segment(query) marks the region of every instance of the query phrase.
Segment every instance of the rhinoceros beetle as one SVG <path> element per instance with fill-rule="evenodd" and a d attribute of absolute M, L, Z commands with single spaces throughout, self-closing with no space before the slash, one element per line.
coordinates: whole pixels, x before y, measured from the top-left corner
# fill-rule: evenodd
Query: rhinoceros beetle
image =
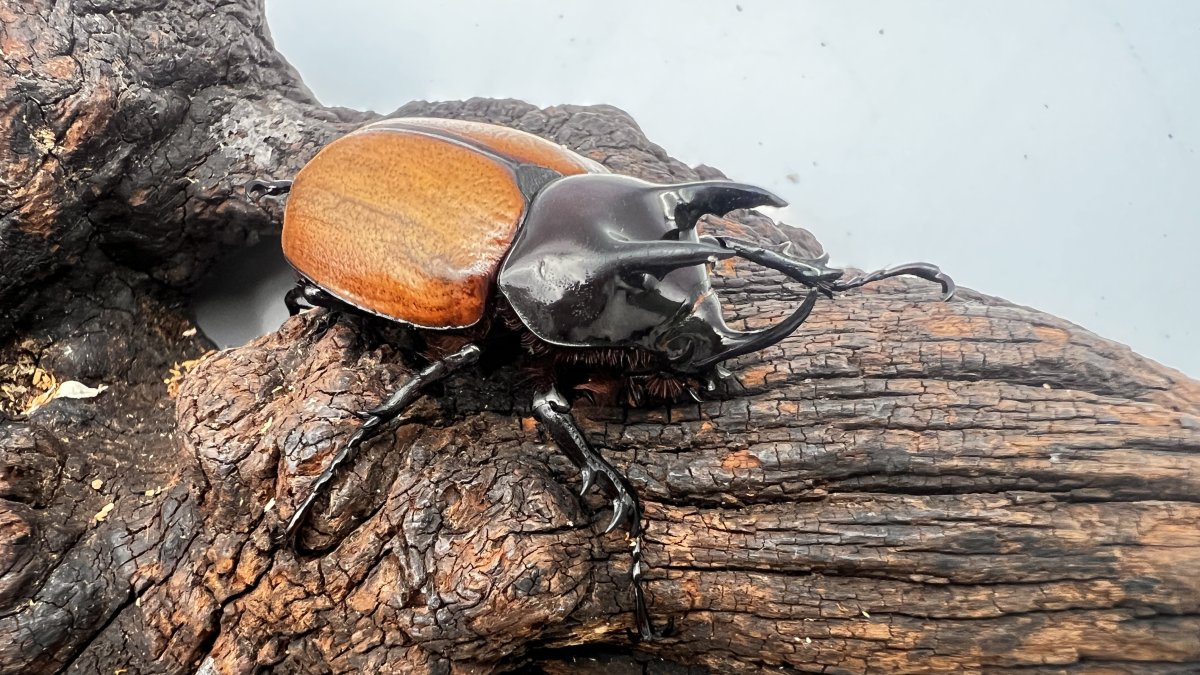
<path fill-rule="evenodd" d="M 250 197 L 287 194 L 281 247 L 300 279 L 284 299 L 291 315 L 307 306 L 370 314 L 411 327 L 429 338 L 429 365 L 376 407 L 359 413 L 362 424 L 318 476 L 286 525 L 285 535 L 292 546 L 312 506 L 342 464 L 420 396 L 425 387 L 475 363 L 498 335 L 518 333 L 537 377 L 531 412 L 579 469 L 584 495 L 601 475 L 613 493 L 613 512 L 605 533 L 624 524 L 632 545 L 631 582 L 639 638 L 648 639 L 663 634 L 652 626 L 642 588 L 642 511 L 637 493 L 624 474 L 591 448 L 570 416 L 570 402 L 560 387 L 566 373 L 583 368 L 604 370 L 618 375 L 632 404 L 673 398 L 713 387 L 723 361 L 773 345 L 792 333 L 810 314 L 818 298 L 897 275 L 912 275 L 939 283 L 947 300 L 954 292 L 953 281 L 932 264 L 913 263 L 847 279 L 823 259 L 809 259 L 733 237 L 697 235 L 696 226 L 703 215 L 786 203 L 765 189 L 720 179 L 663 186 L 609 172 L 595 162 L 534 135 L 489 124 L 443 119 L 397 118 L 370 124 L 327 145 L 290 181 L 251 181 L 245 186 Z M 791 314 L 772 326 L 751 332 L 727 326 L 709 279 L 709 264 L 736 256 L 775 270 L 810 288 Z"/>

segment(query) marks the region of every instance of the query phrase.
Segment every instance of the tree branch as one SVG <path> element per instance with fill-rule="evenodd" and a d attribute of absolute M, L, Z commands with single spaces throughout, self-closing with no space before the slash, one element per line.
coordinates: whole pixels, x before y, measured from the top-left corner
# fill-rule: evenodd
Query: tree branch
<path fill-rule="evenodd" d="M 271 46 L 258 2 L 0 2 L 0 179 L 0 595 L 0 672 L 126 672 L 489 671 L 530 665 L 548 672 L 660 672 L 653 659 L 720 672 L 911 672 L 1012 671 L 1183 673 L 1200 665 L 1200 384 L 1062 320 L 971 291 L 944 305 L 932 283 L 896 280 L 821 303 L 800 331 L 779 345 L 730 363 L 737 383 L 705 403 L 635 409 L 579 400 L 574 411 L 590 442 L 627 473 L 646 501 L 648 593 L 655 617 L 675 616 L 681 632 L 668 640 L 632 646 L 627 546 L 620 534 L 602 536 L 604 499 L 579 503 L 575 471 L 535 425 L 515 366 L 458 374 L 368 446 L 313 519 L 309 544 L 338 544 L 328 555 L 298 557 L 275 540 L 300 494 L 358 423 L 350 412 L 376 404 L 414 370 L 393 329 L 376 321 L 344 320 L 319 331 L 317 314 L 305 314 L 245 347 L 208 355 L 182 295 L 222 253 L 276 232 L 280 208 L 246 201 L 239 188 L 248 177 L 289 177 L 323 144 L 373 115 L 319 106 Z M 719 175 L 672 159 L 618 109 L 477 100 L 410 104 L 396 113 L 487 120 L 537 133 L 624 172 L 665 183 Z M 718 289 L 737 321 L 755 327 L 791 311 L 797 290 L 769 270 L 724 267 Z M 703 229 L 820 251 L 811 235 L 748 212 L 707 221 Z M 55 398 L 28 413 L 36 399 L 68 379 L 109 388 L 90 398 Z"/>

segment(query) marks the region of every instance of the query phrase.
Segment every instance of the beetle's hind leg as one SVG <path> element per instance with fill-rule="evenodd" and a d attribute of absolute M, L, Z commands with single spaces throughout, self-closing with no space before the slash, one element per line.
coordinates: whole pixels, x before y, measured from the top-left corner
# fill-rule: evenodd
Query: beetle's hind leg
<path fill-rule="evenodd" d="M 293 181 L 289 180 L 270 181 L 266 181 L 259 179 L 248 180 L 244 185 L 245 194 L 252 199 L 257 199 L 262 196 L 277 196 L 286 194 L 290 191 Z"/>
<path fill-rule="evenodd" d="M 581 497 L 592 486 L 597 475 L 605 476 L 616 494 L 613 500 L 614 514 L 604 533 L 610 532 L 623 522 L 627 522 L 627 534 L 631 542 L 632 563 L 630 573 L 635 603 L 635 615 L 639 639 L 649 640 L 669 635 L 674 629 L 673 619 L 662 629 L 654 628 L 650 619 L 642 586 L 643 565 L 642 538 L 642 510 L 637 493 L 626 477 L 589 446 L 571 417 L 569 404 L 552 385 L 534 396 L 533 407 L 534 415 L 547 429 L 557 444 L 580 469 L 582 480 Z"/>
<path fill-rule="evenodd" d="M 299 278 L 294 287 L 285 294 L 284 301 L 290 316 L 294 316 L 306 309 L 316 307 L 326 308 L 332 311 L 343 311 L 349 308 L 347 304 L 328 293 L 305 278 Z"/>
<path fill-rule="evenodd" d="M 324 308 L 328 311 L 316 320 L 311 335 L 322 335 L 337 319 L 340 314 L 347 311 L 354 312 L 356 309 L 331 295 L 303 277 L 298 279 L 296 285 L 287 292 L 284 297 L 284 302 L 290 316 L 294 316 L 307 309 L 319 307 Z"/>
<path fill-rule="evenodd" d="M 296 549 L 298 531 L 305 521 L 310 510 L 340 466 L 352 460 L 361 445 L 381 432 L 387 423 L 399 415 L 420 396 L 426 386 L 443 379 L 453 373 L 478 361 L 481 351 L 476 345 L 468 344 L 457 351 L 431 364 L 401 386 L 385 401 L 377 407 L 356 413 L 363 421 L 361 425 L 313 482 L 308 494 L 295 510 L 285 529 L 284 537 L 291 548 Z"/>

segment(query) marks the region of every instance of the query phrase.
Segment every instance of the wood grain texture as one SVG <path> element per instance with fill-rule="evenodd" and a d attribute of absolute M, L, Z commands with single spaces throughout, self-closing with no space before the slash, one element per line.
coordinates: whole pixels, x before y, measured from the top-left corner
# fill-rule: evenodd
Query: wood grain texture
<path fill-rule="evenodd" d="M 402 129 L 373 128 L 348 135 L 328 145 L 298 173 L 287 202 L 282 233 L 283 253 L 295 268 L 332 294 L 361 308 L 420 327 L 457 328 L 471 326 L 481 320 L 491 293 L 494 272 L 508 249 L 527 206 L 509 163 L 446 139 Z"/>
<path fill-rule="evenodd" d="M 1063 321 L 974 294 L 944 305 L 930 283 L 895 281 L 821 305 L 801 331 L 775 348 L 731 363 L 738 387 L 703 403 L 635 410 L 576 402 L 576 415 L 590 441 L 627 472 L 646 498 L 648 587 L 656 617 L 676 616 L 680 635 L 635 649 L 640 658 L 701 666 L 712 672 L 1187 672 L 1200 662 L 1200 512 L 1194 497 L 1200 487 L 1200 386 Z M 531 420 L 516 369 L 456 376 L 440 395 L 424 399 L 392 436 L 377 441 L 334 490 L 333 505 L 315 515 L 314 527 L 341 547 L 319 558 L 297 558 L 270 545 L 270 534 L 357 421 L 348 412 L 382 399 L 411 369 L 376 328 L 341 323 L 326 334 L 312 332 L 313 317 L 300 317 L 253 346 L 204 362 L 180 394 L 179 432 L 210 478 L 210 503 L 254 544 L 221 578 L 212 610 L 226 618 L 210 653 L 214 663 L 299 669 L 315 660 L 340 673 L 365 668 L 489 671 L 572 658 L 579 643 L 621 648 L 631 621 L 623 537 L 599 535 L 606 505 L 597 495 L 580 508 L 575 471 Z M 753 326 L 793 306 L 795 299 L 773 273 L 737 267 L 719 290 Z M 179 598 L 211 562 L 236 554 L 224 544 L 183 565 L 151 601 L 153 614 L 176 615 Z M 735 228 L 770 240 L 770 224 L 751 220 Z M 271 634 L 290 646 L 264 658 L 262 636 Z M 708 231 L 735 229 L 710 218 Z"/>
<path fill-rule="evenodd" d="M 678 637 L 631 647 L 626 547 L 620 535 L 600 536 L 605 505 L 597 495 L 580 505 L 575 472 L 532 421 L 516 369 L 463 373 L 417 404 L 402 424 L 370 444 L 315 517 L 313 536 L 342 542 L 330 556 L 297 558 L 274 539 L 296 497 L 358 423 L 351 412 L 376 403 L 413 372 L 392 333 L 377 322 L 340 323 L 321 333 L 314 314 L 291 319 L 280 332 L 193 363 L 210 345 L 194 331 L 183 289 L 222 251 L 270 232 L 281 211 L 268 200 L 254 206 L 239 191 L 247 177 L 289 177 L 323 144 L 373 116 L 319 107 L 270 45 L 256 1 L 0 3 L 5 74 L 0 76 L 0 171 L 8 191 L 0 195 L 0 665 L 0 673 L 498 672 L 599 673 L 1195 673 L 1200 667 L 1200 512 L 1200 384 L 1061 319 L 967 290 L 945 305 L 928 284 L 895 280 L 821 305 L 792 339 L 731 364 L 738 384 L 708 402 L 634 410 L 579 401 L 575 409 L 587 438 L 628 474 L 647 500 L 650 603 L 657 617 L 678 617 Z M 719 177 L 714 169 L 686 166 L 646 139 L 627 115 L 608 106 L 538 108 L 512 100 L 408 104 L 396 114 L 496 122 L 542 136 L 622 173 L 662 182 Z M 772 273 L 736 265 L 724 269 L 719 291 L 739 328 L 775 320 L 794 306 L 793 290 Z M 742 213 L 701 225 L 817 253 L 812 235 Z M 94 399 L 58 399 L 22 416 L 44 378 L 110 386 Z"/>

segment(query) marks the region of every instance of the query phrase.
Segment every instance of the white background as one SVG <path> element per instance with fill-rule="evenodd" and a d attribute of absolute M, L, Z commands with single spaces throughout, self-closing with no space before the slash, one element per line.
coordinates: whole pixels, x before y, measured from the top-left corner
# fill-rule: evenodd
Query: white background
<path fill-rule="evenodd" d="M 632 113 L 650 138 L 687 163 L 710 163 L 734 178 L 773 189 L 791 203 L 781 219 L 811 228 L 838 263 L 874 268 L 911 260 L 934 261 L 964 285 L 1060 315 L 1194 376 L 1200 376 L 1198 259 L 1200 243 L 1200 2 L 1005 1 L 841 2 L 699 1 L 607 2 L 520 1 L 394 2 L 354 0 L 268 0 L 268 18 L 277 45 L 324 103 L 387 112 L 410 100 L 513 96 L 540 105 L 610 102 Z M 281 281 L 259 294 L 273 304 L 268 324 L 279 321 Z M 206 329 L 226 343 L 239 338 L 209 320 Z"/>

